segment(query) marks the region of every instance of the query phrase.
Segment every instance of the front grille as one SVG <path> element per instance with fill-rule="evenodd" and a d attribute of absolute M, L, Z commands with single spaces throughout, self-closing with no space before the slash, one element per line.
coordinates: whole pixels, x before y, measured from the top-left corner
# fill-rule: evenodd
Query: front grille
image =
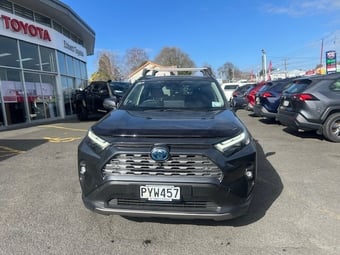
<path fill-rule="evenodd" d="M 143 175 L 152 176 L 183 176 L 206 177 L 213 177 L 221 180 L 223 175 L 219 167 L 204 155 L 171 155 L 170 159 L 164 162 L 156 162 L 150 158 L 149 154 L 119 154 L 114 157 L 106 164 L 102 170 L 103 176 L 104 177 L 115 175 L 132 175 L 139 176 Z"/>

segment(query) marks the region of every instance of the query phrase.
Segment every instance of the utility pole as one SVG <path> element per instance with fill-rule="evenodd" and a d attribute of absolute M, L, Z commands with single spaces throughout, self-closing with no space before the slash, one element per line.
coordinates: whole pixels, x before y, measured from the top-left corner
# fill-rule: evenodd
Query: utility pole
<path fill-rule="evenodd" d="M 263 80 L 266 81 L 267 77 L 266 61 L 266 53 L 264 49 L 262 49 L 262 64 L 263 76 Z"/>

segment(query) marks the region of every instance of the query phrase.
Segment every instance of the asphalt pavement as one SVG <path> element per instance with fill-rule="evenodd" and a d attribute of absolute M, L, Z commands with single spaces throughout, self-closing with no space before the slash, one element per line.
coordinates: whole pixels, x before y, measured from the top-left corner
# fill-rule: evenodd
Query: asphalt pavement
<path fill-rule="evenodd" d="M 0 132 L 0 254 L 149 254 L 266 254 L 340 255 L 340 173 L 340 144 L 332 143 L 311 132 L 303 133 L 291 132 L 284 127 L 268 120 L 250 116 L 250 112 L 241 110 L 236 113 L 246 125 L 257 141 L 259 165 L 255 196 L 247 215 L 226 222 L 126 218 L 114 215 L 105 216 L 94 213 L 86 209 L 82 203 L 77 171 L 77 146 L 94 121 L 82 122 L 71 120 Z"/>

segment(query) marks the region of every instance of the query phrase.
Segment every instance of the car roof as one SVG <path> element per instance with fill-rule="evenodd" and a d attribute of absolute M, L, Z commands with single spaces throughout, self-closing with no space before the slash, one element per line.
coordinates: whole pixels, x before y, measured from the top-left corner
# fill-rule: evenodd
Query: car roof
<path fill-rule="evenodd" d="M 334 73 L 330 74 L 322 75 L 308 76 L 300 77 L 296 79 L 294 79 L 294 81 L 298 81 L 307 80 L 311 81 L 315 80 L 332 79 L 340 79 L 340 73 Z"/>

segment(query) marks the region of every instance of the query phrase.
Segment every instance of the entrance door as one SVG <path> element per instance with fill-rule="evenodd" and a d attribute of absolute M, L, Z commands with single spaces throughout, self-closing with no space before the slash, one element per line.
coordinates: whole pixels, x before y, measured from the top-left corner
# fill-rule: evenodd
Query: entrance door
<path fill-rule="evenodd" d="M 37 120 L 42 119 L 53 118 L 59 116 L 57 104 L 57 96 L 56 87 L 55 76 L 51 75 L 32 73 L 26 72 L 24 74 L 27 97 L 28 106 L 30 112 L 29 115 L 31 120 Z"/>

